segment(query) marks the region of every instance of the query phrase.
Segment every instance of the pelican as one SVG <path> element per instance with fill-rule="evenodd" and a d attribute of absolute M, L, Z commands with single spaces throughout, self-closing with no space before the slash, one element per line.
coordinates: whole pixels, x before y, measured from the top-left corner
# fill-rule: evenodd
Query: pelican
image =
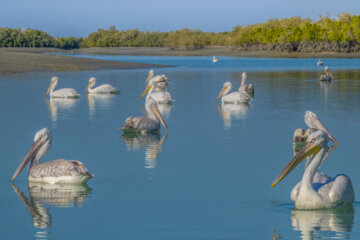
<path fill-rule="evenodd" d="M 154 70 L 150 70 L 147 78 L 145 82 L 145 85 L 147 85 L 150 79 L 154 79 L 154 80 L 156 83 L 156 87 L 161 88 L 163 90 L 162 88 L 165 88 L 167 86 L 169 79 L 166 75 L 162 74 L 163 75 L 158 75 L 154 76 Z"/>
<path fill-rule="evenodd" d="M 146 100 L 147 99 L 151 97 L 151 98 L 156 101 L 157 104 L 170 104 L 174 101 L 170 93 L 166 91 L 155 91 L 156 85 L 158 83 L 159 79 L 157 79 L 153 78 L 149 80 L 148 85 L 140 97 L 139 100 L 146 94 L 147 94 Z"/>
<path fill-rule="evenodd" d="M 325 65 L 324 69 L 325 73 L 320 76 L 320 81 L 329 81 L 329 82 L 334 79 L 334 78 L 327 65 L 326 67 Z"/>
<path fill-rule="evenodd" d="M 167 126 L 162 117 L 157 106 L 157 104 L 155 100 L 151 97 L 150 97 L 146 99 L 145 104 L 145 109 L 147 113 L 147 116 L 135 117 L 129 117 L 125 120 L 124 124 L 121 128 L 125 133 L 128 132 L 139 132 L 140 134 L 144 134 L 150 132 L 156 132 L 160 130 L 160 123 L 163 125 L 166 130 L 167 133 L 169 131 L 168 130 Z"/>
<path fill-rule="evenodd" d="M 213 55 L 212 61 L 213 63 L 217 63 L 218 61 L 218 59 L 214 56 Z"/>
<path fill-rule="evenodd" d="M 324 130 L 319 130 L 309 135 L 304 146 L 300 149 L 298 153 L 286 167 L 282 171 L 272 184 L 273 187 L 284 178 L 303 160 L 309 156 L 313 155 L 307 164 L 301 181 L 298 188 L 295 186 L 291 193 L 291 198 L 297 209 L 311 209 L 332 208 L 338 205 L 351 205 L 354 200 L 354 190 L 350 179 L 347 175 L 340 174 L 333 178 L 326 179 L 326 181 L 314 183 L 315 174 L 320 167 L 327 158 L 326 154 L 329 149 L 328 144 L 329 136 Z"/>
<path fill-rule="evenodd" d="M 34 141 L 29 151 L 20 164 L 16 170 L 12 178 L 12 182 L 17 177 L 29 162 L 28 178 L 29 182 L 37 182 L 54 184 L 57 183 L 69 183 L 73 184 L 78 183 L 84 183 L 94 176 L 90 174 L 86 168 L 80 161 L 60 159 L 54 160 L 40 164 L 40 159 L 46 154 L 49 149 L 51 145 L 52 137 L 50 132 L 47 128 L 43 128 L 35 134 Z"/>
<path fill-rule="evenodd" d="M 222 97 L 221 102 L 224 103 L 233 103 L 237 104 L 242 103 L 247 103 L 253 99 L 244 91 L 233 92 L 229 94 L 227 94 L 231 91 L 232 87 L 232 84 L 229 82 L 225 82 L 222 89 L 218 95 L 215 101 L 215 102 L 221 97 Z"/>
<path fill-rule="evenodd" d="M 67 88 L 59 89 L 54 91 L 54 90 L 58 83 L 58 77 L 52 77 L 51 80 L 50 84 L 48 88 L 44 97 L 45 97 L 49 94 L 50 94 L 50 98 L 79 98 L 80 94 L 77 93 L 76 90 L 75 90 L 71 88 Z"/>
<path fill-rule="evenodd" d="M 319 59 L 317 63 L 317 66 L 323 66 L 323 63 L 321 59 Z"/>
<path fill-rule="evenodd" d="M 89 79 L 89 83 L 85 91 L 85 95 L 88 91 L 88 93 L 93 94 L 117 94 L 121 91 L 118 90 L 114 87 L 109 84 L 104 84 L 97 87 L 93 89 L 92 88 L 96 83 L 96 78 L 92 77 Z"/>
<path fill-rule="evenodd" d="M 252 84 L 251 83 L 247 85 L 246 82 L 245 84 L 247 78 L 247 74 L 248 73 L 244 72 L 242 74 L 242 79 L 241 84 L 239 88 L 239 93 L 240 91 L 244 91 L 247 92 L 252 98 L 254 95 L 254 88 Z"/>

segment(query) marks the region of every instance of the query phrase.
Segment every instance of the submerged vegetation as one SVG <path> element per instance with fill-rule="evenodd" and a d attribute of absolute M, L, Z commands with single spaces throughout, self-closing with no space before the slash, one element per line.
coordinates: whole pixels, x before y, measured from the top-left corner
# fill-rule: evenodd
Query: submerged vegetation
<path fill-rule="evenodd" d="M 347 13 L 343 13 L 335 19 L 325 16 L 320 16 L 317 21 L 313 21 L 309 18 L 296 17 L 280 19 L 271 19 L 264 23 L 245 26 L 235 26 L 231 32 L 214 33 L 210 32 L 204 32 L 187 28 L 169 32 L 157 32 L 133 30 L 118 30 L 113 26 L 108 29 L 100 29 L 96 32 L 92 33 L 85 39 L 69 37 L 70 38 L 54 38 L 48 34 L 42 31 L 29 29 L 23 31 L 19 29 L 0 28 L 0 47 L 53 47 L 65 49 L 83 48 L 90 47 L 163 47 L 193 49 L 198 49 L 213 45 L 220 46 L 229 46 L 238 48 L 244 50 L 270 50 L 300 52 L 318 52 L 322 51 L 339 52 L 360 52 L 360 15 L 354 15 Z"/>

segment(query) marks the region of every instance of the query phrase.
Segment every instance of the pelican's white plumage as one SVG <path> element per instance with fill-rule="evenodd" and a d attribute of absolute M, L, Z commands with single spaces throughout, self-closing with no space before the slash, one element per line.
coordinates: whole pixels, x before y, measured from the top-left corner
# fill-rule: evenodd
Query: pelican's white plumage
<path fill-rule="evenodd" d="M 96 79 L 93 77 L 92 76 L 89 80 L 89 83 L 85 91 L 85 93 L 96 94 L 118 94 L 119 92 L 119 90 L 118 90 L 114 87 L 109 84 L 103 84 L 95 88 L 91 88 L 96 84 Z"/>
<path fill-rule="evenodd" d="M 147 116 L 133 117 L 129 117 L 125 120 L 124 125 L 120 128 L 125 132 L 138 132 L 142 134 L 150 132 L 155 132 L 160 130 L 160 122 L 168 132 L 168 129 L 160 113 L 156 102 L 153 98 L 150 97 L 146 99 L 145 104 L 145 108 Z"/>
<path fill-rule="evenodd" d="M 354 200 L 354 190 L 350 179 L 347 175 L 340 174 L 332 178 L 329 177 L 324 174 L 316 174 L 316 173 L 328 156 L 329 147 L 328 146 L 329 136 L 324 130 L 317 130 L 308 137 L 305 145 L 300 150 L 293 159 L 283 170 L 275 180 L 272 185 L 273 187 L 290 173 L 301 161 L 310 156 L 311 156 L 307 164 L 301 181 L 291 192 L 291 198 L 297 209 L 310 209 L 331 208 L 340 205 L 351 205 Z"/>
<path fill-rule="evenodd" d="M 156 86 L 159 82 L 160 81 L 162 81 L 161 78 L 153 78 L 148 81 L 148 84 L 142 95 L 141 94 L 140 99 L 146 94 L 147 94 L 146 99 L 151 98 L 156 101 L 157 104 L 170 104 L 174 101 L 171 95 L 167 90 L 166 87 L 162 89 L 158 89 L 160 88 Z"/>
<path fill-rule="evenodd" d="M 49 149 L 51 145 L 52 137 L 50 131 L 46 128 L 39 130 L 35 135 L 34 141 L 29 151 L 20 164 L 12 177 L 12 182 L 17 177 L 29 162 L 28 180 L 31 182 L 38 182 L 54 184 L 57 183 L 84 183 L 94 176 L 90 174 L 86 168 L 80 161 L 60 159 L 54 160 L 40 164 L 40 159 L 46 154 Z"/>
<path fill-rule="evenodd" d="M 244 91 L 240 91 L 229 93 L 230 92 L 232 88 L 232 84 L 229 82 L 225 82 L 222 89 L 218 95 L 215 101 L 217 101 L 221 96 L 221 102 L 224 103 L 231 103 L 233 104 L 246 103 L 250 102 L 252 100 L 251 96 Z"/>
<path fill-rule="evenodd" d="M 213 63 L 217 63 L 218 61 L 218 59 L 214 56 L 213 55 L 212 61 Z"/>
<path fill-rule="evenodd" d="M 66 88 L 55 90 L 54 90 L 58 83 L 58 77 L 52 77 L 50 84 L 46 92 L 45 97 L 49 94 L 51 98 L 77 98 L 81 95 L 77 93 L 75 89 L 70 88 Z"/>
<path fill-rule="evenodd" d="M 324 70 L 325 73 L 320 76 L 320 81 L 328 81 L 330 82 L 334 78 L 327 65 L 326 67 L 325 65 Z"/>

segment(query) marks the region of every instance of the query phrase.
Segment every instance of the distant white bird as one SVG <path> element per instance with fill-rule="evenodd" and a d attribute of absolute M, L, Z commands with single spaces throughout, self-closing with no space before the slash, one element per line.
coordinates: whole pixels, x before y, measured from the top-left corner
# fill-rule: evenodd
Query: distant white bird
<path fill-rule="evenodd" d="M 320 81 L 329 81 L 333 80 L 334 77 L 333 76 L 328 67 L 329 66 L 325 66 L 324 69 L 325 73 L 320 76 Z"/>
<path fill-rule="evenodd" d="M 89 80 L 89 83 L 85 91 L 85 95 L 88 91 L 88 93 L 93 94 L 118 94 L 119 92 L 119 90 L 118 90 L 114 87 L 109 84 L 104 84 L 97 87 L 93 89 L 92 88 L 96 83 L 96 79 L 93 77 L 92 76 Z"/>
<path fill-rule="evenodd" d="M 81 95 L 74 91 L 76 90 L 71 88 L 67 88 L 59 89 L 54 91 L 54 90 L 58 83 L 58 77 L 52 77 L 50 84 L 48 88 L 44 97 L 46 97 L 49 93 L 51 98 L 77 98 Z"/>
<path fill-rule="evenodd" d="M 156 132 L 160 130 L 160 122 L 164 127 L 165 128 L 167 132 L 168 130 L 167 126 L 162 117 L 157 106 L 157 104 L 155 100 L 151 97 L 150 97 L 146 99 L 145 104 L 145 108 L 147 116 L 135 117 L 129 117 L 125 120 L 124 125 L 120 128 L 125 132 L 138 132 L 142 134 L 144 134 L 150 132 Z"/>
<path fill-rule="evenodd" d="M 319 177 L 321 174 L 316 175 L 317 170 L 318 170 L 327 158 L 329 136 L 324 130 L 319 130 L 309 135 L 305 144 L 288 164 L 281 172 L 272 184 L 273 187 L 284 178 L 302 161 L 308 157 L 311 156 L 311 157 L 307 164 L 301 181 L 292 191 L 291 198 L 294 202 L 297 209 L 311 209 L 332 208 L 338 205 L 351 205 L 354 200 L 354 190 L 350 179 L 347 175 L 340 174 L 333 178 L 322 178 L 323 181 L 316 181 L 315 177 Z M 293 191 L 297 188 L 296 192 Z"/>
<path fill-rule="evenodd" d="M 12 178 L 12 182 L 17 177 L 29 162 L 29 166 L 28 177 L 29 182 L 38 182 L 54 184 L 55 183 L 69 183 L 73 184 L 78 183 L 84 183 L 94 176 L 90 174 L 86 168 L 80 161 L 60 159 L 54 160 L 40 164 L 40 159 L 46 154 L 49 149 L 51 145 L 52 137 L 50 131 L 46 128 L 39 130 L 35 135 L 34 141 L 29 151 L 20 164 L 16 170 Z"/>
<path fill-rule="evenodd" d="M 320 58 L 317 63 L 317 66 L 322 66 L 323 64 L 322 60 Z"/>
<path fill-rule="evenodd" d="M 214 56 L 213 55 L 212 61 L 213 63 L 217 63 L 218 61 L 218 59 Z"/>
<path fill-rule="evenodd" d="M 215 102 L 221 97 L 221 102 L 224 103 L 230 103 L 234 104 L 243 103 L 247 103 L 251 101 L 252 100 L 251 96 L 244 91 L 239 91 L 228 94 L 231 90 L 232 88 L 232 84 L 229 82 L 225 82 L 222 89 L 221 90 L 216 99 Z"/>
<path fill-rule="evenodd" d="M 155 100 L 157 104 L 170 104 L 174 101 L 172 98 L 171 94 L 165 90 L 156 90 L 156 84 L 161 80 L 157 78 L 153 78 L 151 79 L 150 79 L 146 88 L 140 97 L 139 100 L 146 94 L 148 94 L 147 95 L 146 99 L 151 97 L 151 98 Z"/>
<path fill-rule="evenodd" d="M 253 98 L 254 94 L 254 88 L 252 84 L 251 83 L 247 85 L 246 82 L 245 84 L 247 78 L 247 74 L 248 73 L 244 72 L 242 74 L 242 79 L 241 84 L 239 88 L 239 92 L 244 91 L 247 93 Z"/>

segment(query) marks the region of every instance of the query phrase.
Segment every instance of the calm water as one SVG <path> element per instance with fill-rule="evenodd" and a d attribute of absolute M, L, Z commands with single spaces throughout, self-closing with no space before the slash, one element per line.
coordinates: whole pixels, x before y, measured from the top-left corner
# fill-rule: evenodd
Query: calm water
<path fill-rule="evenodd" d="M 301 178 L 303 166 L 299 167 L 272 190 L 271 183 L 292 156 L 292 135 L 295 128 L 305 128 L 303 117 L 305 110 L 314 110 L 340 143 L 321 169 L 331 176 L 344 172 L 352 179 L 358 202 L 360 197 L 360 159 L 357 151 L 360 128 L 360 59 L 328 59 L 324 61 L 333 71 L 335 79 L 331 85 L 323 85 L 317 80 L 323 69 L 316 67 L 317 59 L 287 59 L 231 58 L 219 57 L 220 63 L 213 65 L 208 57 L 98 57 L 104 59 L 169 64 L 179 67 L 155 69 L 156 74 L 164 73 L 171 78 L 169 90 L 176 101 L 166 112 L 165 120 L 169 128 L 168 137 L 163 134 L 141 137 L 125 137 L 118 129 L 129 115 L 142 115 L 144 100 L 138 102 L 149 69 L 129 70 L 111 70 L 91 72 L 40 73 L 0 76 L 0 123 L 2 127 L 0 138 L 0 206 L 0 239 L 302 239 L 360 239 L 359 202 L 354 203 L 353 207 L 319 211 L 297 211 L 290 199 L 290 190 Z M 48 126 L 53 135 L 52 147 L 43 161 L 61 158 L 81 160 L 96 177 L 88 182 L 88 186 L 56 186 L 28 185 L 24 171 L 11 186 L 10 178 L 31 145 L 35 131 Z M 255 86 L 255 99 L 248 105 L 222 107 L 213 103 L 225 80 L 230 81 L 238 89 L 242 71 L 248 71 L 248 81 Z M 43 96 L 53 75 L 60 77 L 58 88 L 73 87 L 83 95 L 79 100 L 53 101 L 45 100 Z M 98 83 L 110 83 L 122 91 L 119 95 L 108 98 L 87 98 L 83 93 L 90 76 L 96 76 Z"/>

